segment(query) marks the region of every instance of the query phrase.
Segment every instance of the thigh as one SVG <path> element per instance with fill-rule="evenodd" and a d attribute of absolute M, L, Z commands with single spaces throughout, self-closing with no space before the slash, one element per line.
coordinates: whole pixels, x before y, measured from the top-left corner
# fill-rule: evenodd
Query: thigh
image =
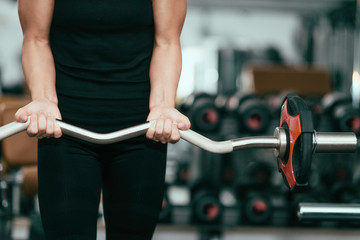
<path fill-rule="evenodd" d="M 46 238 L 54 240 L 59 239 L 72 239 L 81 240 L 96 239 L 96 232 L 101 186 L 101 168 L 95 154 L 90 147 L 66 137 L 58 139 L 47 139 L 39 140 L 38 159 L 39 197 L 40 211 L 46 236 Z"/>
<path fill-rule="evenodd" d="M 166 145 L 148 140 L 140 140 L 140 143 L 134 142 L 125 143 L 109 151 L 118 153 L 104 161 L 103 184 L 103 195 L 104 215 L 106 223 L 106 230 L 107 240 L 119 240 L 123 239 L 130 240 L 146 240 L 151 239 L 158 219 L 164 192 L 164 183 L 166 160 Z"/>

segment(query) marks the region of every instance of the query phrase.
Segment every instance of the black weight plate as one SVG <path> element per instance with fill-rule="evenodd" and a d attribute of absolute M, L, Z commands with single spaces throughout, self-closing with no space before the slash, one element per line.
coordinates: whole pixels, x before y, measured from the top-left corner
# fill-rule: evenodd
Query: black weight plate
<path fill-rule="evenodd" d="M 298 96 L 294 96 L 287 97 L 288 110 L 290 115 L 295 116 L 300 114 L 301 127 L 302 131 L 300 138 L 296 142 L 294 147 L 293 160 L 293 166 L 296 180 L 298 184 L 307 184 L 310 174 L 312 160 L 313 146 L 313 135 L 314 129 L 312 119 L 312 114 L 304 100 Z"/>

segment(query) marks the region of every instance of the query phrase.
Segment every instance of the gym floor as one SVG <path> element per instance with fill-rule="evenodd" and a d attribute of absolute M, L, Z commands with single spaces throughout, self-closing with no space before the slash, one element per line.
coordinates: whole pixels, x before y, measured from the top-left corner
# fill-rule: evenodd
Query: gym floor
<path fill-rule="evenodd" d="M 237 227 L 233 228 L 229 228 L 225 229 L 222 240 L 237 240 L 241 239 L 252 240 L 301 240 L 305 239 L 318 240 L 358 240 L 360 235 L 360 229 L 334 229 L 296 228 L 292 229 L 286 228 L 264 227 Z M 159 225 L 154 235 L 153 240 L 200 240 L 198 234 L 198 230 L 196 227 L 188 226 L 177 226 Z M 23 217 L 14 219 L 13 240 L 24 240 L 28 239 L 29 229 L 30 223 L 28 219 Z M 105 240 L 105 231 L 103 222 L 100 220 L 98 224 L 98 236 L 97 240 Z M 221 240 L 218 238 L 212 238 L 212 240 Z"/>

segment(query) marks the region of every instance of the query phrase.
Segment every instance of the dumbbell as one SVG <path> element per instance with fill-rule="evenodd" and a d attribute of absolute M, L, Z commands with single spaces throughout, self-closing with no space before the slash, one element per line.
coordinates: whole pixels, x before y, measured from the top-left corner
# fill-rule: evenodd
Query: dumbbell
<path fill-rule="evenodd" d="M 219 109 L 215 106 L 215 96 L 205 93 L 194 93 L 187 97 L 183 103 L 180 107 L 180 111 L 186 114 L 189 118 L 195 131 L 204 132 L 216 132 L 219 128 L 221 124 L 221 120 L 220 113 Z"/>
<path fill-rule="evenodd" d="M 268 107 L 263 102 L 260 98 L 253 94 L 237 94 L 232 96 L 228 99 L 226 103 L 226 107 L 227 111 L 232 112 L 238 120 L 240 127 L 240 131 L 250 133 L 260 133 L 265 131 L 269 125 L 270 117 L 270 112 Z"/>
<path fill-rule="evenodd" d="M 189 180 L 190 176 L 190 172 L 189 168 L 188 163 L 180 162 L 178 162 L 175 176 L 174 183 L 179 185 L 186 184 Z"/>
<path fill-rule="evenodd" d="M 320 123 L 323 112 L 322 99 L 320 96 L 315 95 L 311 95 L 307 97 L 306 96 L 305 101 L 306 103 L 310 109 L 312 113 L 314 126 L 315 129 L 318 129 L 319 123 Z"/>
<path fill-rule="evenodd" d="M 289 94 L 294 94 L 293 92 L 285 91 L 283 92 L 277 93 L 270 93 L 266 95 L 263 97 L 268 109 L 269 109 L 270 112 L 273 119 L 278 119 L 281 113 L 281 106 L 285 97 Z"/>
<path fill-rule="evenodd" d="M 348 204 L 344 203 L 311 203 L 303 202 L 305 203 L 300 203 L 298 209 L 297 214 L 299 221 L 348 221 L 352 222 L 360 220 L 360 203 L 352 203 Z"/>
<path fill-rule="evenodd" d="M 243 216 L 245 221 L 246 222 L 250 224 L 256 224 L 254 225 L 262 224 L 268 224 L 272 216 L 273 210 L 270 197 L 269 197 L 267 193 L 263 191 L 250 191 L 245 194 L 244 201 L 242 205 Z"/>
<path fill-rule="evenodd" d="M 219 222 L 222 214 L 222 207 L 218 195 L 218 193 L 214 187 L 210 186 L 202 185 L 200 184 L 192 189 L 192 198 L 191 203 L 193 211 L 193 217 L 194 223 L 213 224 Z"/>
<path fill-rule="evenodd" d="M 271 168 L 266 162 L 257 161 L 255 162 L 251 162 L 247 168 L 247 174 L 252 184 L 257 185 L 263 185 L 261 186 L 267 185 L 271 185 L 271 177 L 272 173 Z"/>
<path fill-rule="evenodd" d="M 301 186 L 306 185 L 309 177 L 313 153 L 327 153 L 354 152 L 357 147 L 357 140 L 356 135 L 352 132 L 318 132 L 314 131 L 312 119 L 312 114 L 303 99 L 295 95 L 288 95 L 284 100 L 281 111 L 280 123 L 280 127 L 275 128 L 274 136 L 265 136 L 247 137 L 223 141 L 213 141 L 191 130 L 180 131 L 181 138 L 207 151 L 214 153 L 229 153 L 235 150 L 254 148 L 270 148 L 274 149 L 274 153 L 278 160 L 278 169 L 283 175 L 285 182 L 291 189 L 297 186 Z M 64 134 L 90 142 L 100 144 L 108 144 L 124 140 L 145 134 L 147 130 L 151 125 L 152 121 L 132 127 L 111 133 L 102 134 L 96 133 L 56 120 Z M 29 120 L 25 123 L 12 122 L 0 128 L 0 141 L 8 137 L 27 129 L 30 121 Z"/>
<path fill-rule="evenodd" d="M 288 205 L 290 215 L 289 224 L 292 225 L 299 225 L 315 226 L 313 225 L 317 224 L 309 219 L 306 221 L 299 221 L 297 214 L 299 204 L 306 202 L 307 203 L 312 203 L 317 204 L 315 203 L 323 202 L 322 201 L 324 197 L 324 193 L 322 192 L 318 192 L 313 190 L 307 189 L 307 191 L 295 192 L 290 192 L 288 196 L 289 200 L 289 207 Z"/>
<path fill-rule="evenodd" d="M 360 111 L 356 109 L 352 106 L 352 101 L 351 96 L 336 92 L 335 93 L 331 93 L 324 96 L 322 103 L 325 112 L 332 120 L 337 131 L 352 131 L 358 135 L 360 132 Z"/>

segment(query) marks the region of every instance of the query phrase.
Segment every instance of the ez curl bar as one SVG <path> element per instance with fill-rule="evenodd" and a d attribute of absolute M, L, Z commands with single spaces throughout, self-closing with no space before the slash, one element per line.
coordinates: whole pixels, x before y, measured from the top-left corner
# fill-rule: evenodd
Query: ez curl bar
<path fill-rule="evenodd" d="M 309 177 L 313 153 L 336 153 L 355 152 L 357 147 L 357 138 L 355 134 L 350 132 L 317 132 L 314 130 L 311 112 L 302 98 L 296 95 L 287 95 L 283 102 L 281 110 L 280 126 L 275 129 L 273 136 L 265 136 L 247 137 L 224 141 L 213 141 L 191 130 L 180 131 L 181 138 L 196 146 L 213 153 L 229 153 L 237 150 L 251 148 L 270 148 L 274 149 L 274 153 L 278 160 L 278 165 L 279 171 L 283 174 L 284 180 L 288 187 L 292 189 L 296 186 L 306 185 Z M 136 137 L 144 134 L 153 122 L 149 122 L 114 132 L 104 134 L 96 133 L 56 120 L 64 134 L 90 142 L 100 144 L 108 144 Z M 14 122 L 0 127 L 0 141 L 27 129 L 29 122 L 24 123 Z"/>

